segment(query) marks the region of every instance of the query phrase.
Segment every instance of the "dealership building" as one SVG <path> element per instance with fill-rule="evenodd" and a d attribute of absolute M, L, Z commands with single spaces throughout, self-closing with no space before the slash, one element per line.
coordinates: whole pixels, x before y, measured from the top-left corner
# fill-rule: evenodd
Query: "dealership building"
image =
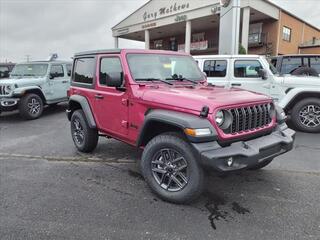
<path fill-rule="evenodd" d="M 308 22 L 273 3 L 267 0 L 233 0 L 229 1 L 209 0 L 151 0 L 127 17 L 122 21 L 112 28 L 113 36 L 115 40 L 115 47 L 118 47 L 119 38 L 145 42 L 145 49 L 158 49 L 191 52 L 190 53 L 196 55 L 207 54 L 230 53 L 224 50 L 231 41 L 239 43 L 251 54 L 275 55 L 305 53 L 316 53 L 320 54 L 320 29 Z"/>

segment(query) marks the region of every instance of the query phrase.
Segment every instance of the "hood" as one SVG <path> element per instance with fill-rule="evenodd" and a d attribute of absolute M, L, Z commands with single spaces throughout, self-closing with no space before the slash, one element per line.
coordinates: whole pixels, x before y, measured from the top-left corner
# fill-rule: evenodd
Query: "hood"
<path fill-rule="evenodd" d="M 196 111 L 201 111 L 204 105 L 210 107 L 210 114 L 217 108 L 227 106 L 237 106 L 243 104 L 251 104 L 259 102 L 269 102 L 272 100 L 270 98 L 264 95 L 240 89 L 236 88 L 227 89 L 220 87 L 202 86 L 198 86 L 194 88 L 189 88 L 181 86 L 169 87 L 159 86 L 159 88 L 147 88 L 144 93 L 142 97 L 143 100 L 171 106 Z"/>
<path fill-rule="evenodd" d="M 19 87 L 34 85 L 37 85 L 45 81 L 45 78 L 40 78 L 41 77 L 37 78 L 15 78 L 1 79 L 0 81 L 0 85 L 17 85 Z"/>

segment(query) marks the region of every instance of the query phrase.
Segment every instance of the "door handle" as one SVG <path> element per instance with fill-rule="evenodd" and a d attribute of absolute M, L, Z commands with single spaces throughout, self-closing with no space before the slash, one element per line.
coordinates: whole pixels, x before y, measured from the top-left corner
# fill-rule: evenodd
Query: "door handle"
<path fill-rule="evenodd" d="M 243 84 L 239 83 L 232 83 L 231 86 L 241 86 Z"/>
<path fill-rule="evenodd" d="M 94 96 L 96 97 L 94 98 L 99 99 L 104 99 L 104 96 L 100 94 L 98 94 Z"/>
<path fill-rule="evenodd" d="M 63 83 L 67 83 L 69 81 L 65 80 L 63 81 L 61 82 Z"/>

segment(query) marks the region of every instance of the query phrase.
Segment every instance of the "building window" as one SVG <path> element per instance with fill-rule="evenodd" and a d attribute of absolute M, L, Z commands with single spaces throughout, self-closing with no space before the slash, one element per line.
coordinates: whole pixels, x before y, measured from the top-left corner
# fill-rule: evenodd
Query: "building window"
<path fill-rule="evenodd" d="M 291 40 L 291 36 L 292 30 L 289 28 L 284 26 L 283 29 L 283 35 L 282 37 L 284 41 L 286 41 L 290 42 Z"/>
<path fill-rule="evenodd" d="M 163 40 L 155 40 L 154 43 L 154 49 L 163 49 Z"/>
<path fill-rule="evenodd" d="M 205 33 L 204 32 L 200 33 L 192 34 L 192 42 L 198 42 L 205 41 Z"/>

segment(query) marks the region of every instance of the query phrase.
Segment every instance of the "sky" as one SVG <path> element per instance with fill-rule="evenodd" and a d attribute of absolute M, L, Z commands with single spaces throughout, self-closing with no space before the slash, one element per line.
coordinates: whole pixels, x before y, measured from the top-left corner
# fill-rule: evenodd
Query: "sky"
<path fill-rule="evenodd" d="M 9 61 L 17 62 L 24 61 L 29 57 L 30 60 L 40 60 L 47 59 L 50 53 L 58 53 L 60 59 L 70 59 L 75 52 L 87 50 L 113 48 L 114 44 L 114 40 L 112 37 L 111 28 L 134 11 L 148 1 L 146 0 L 0 0 L 0 62 Z M 271 0 L 280 6 L 320 28 L 320 0 Z M 120 40 L 119 47 L 124 48 L 142 48 L 144 43 L 126 40 Z"/>

